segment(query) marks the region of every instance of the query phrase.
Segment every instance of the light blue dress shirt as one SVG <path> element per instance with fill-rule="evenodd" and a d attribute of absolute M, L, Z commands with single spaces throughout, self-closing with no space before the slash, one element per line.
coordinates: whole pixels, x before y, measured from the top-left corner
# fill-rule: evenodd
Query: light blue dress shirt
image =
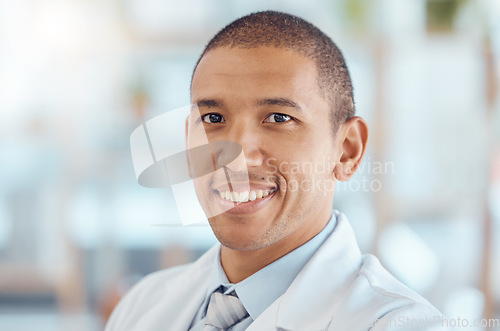
<path fill-rule="evenodd" d="M 309 241 L 240 282 L 236 284 L 231 284 L 227 278 L 220 262 L 220 250 L 215 260 L 211 272 L 205 299 L 199 309 L 191 325 L 190 331 L 202 331 L 205 325 L 205 318 L 208 305 L 211 294 L 220 287 L 223 286 L 224 294 L 228 294 L 235 291 L 237 295 L 250 315 L 230 328 L 226 330 L 231 331 L 240 331 L 244 330 L 263 312 L 277 299 L 286 291 L 298 274 L 334 230 L 337 221 L 335 216 L 332 216 L 330 220 L 323 230 Z"/>

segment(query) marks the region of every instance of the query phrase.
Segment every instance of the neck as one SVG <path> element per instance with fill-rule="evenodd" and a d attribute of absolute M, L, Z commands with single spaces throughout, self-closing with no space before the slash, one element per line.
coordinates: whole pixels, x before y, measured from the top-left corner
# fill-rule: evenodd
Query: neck
<path fill-rule="evenodd" d="M 311 227 L 311 223 L 307 222 L 286 237 L 271 245 L 259 249 L 244 251 L 237 250 L 222 246 L 221 251 L 221 261 L 222 267 L 228 279 L 231 283 L 235 284 L 247 278 L 253 274 L 297 248 L 301 246 L 321 232 L 331 218 L 331 210 L 329 210 L 330 216 L 322 217 L 320 222 L 315 222 Z"/>

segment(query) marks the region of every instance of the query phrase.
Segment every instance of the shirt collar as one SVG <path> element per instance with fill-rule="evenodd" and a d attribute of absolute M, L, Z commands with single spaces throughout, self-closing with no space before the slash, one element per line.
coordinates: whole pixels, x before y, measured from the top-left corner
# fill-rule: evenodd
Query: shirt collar
<path fill-rule="evenodd" d="M 333 231 L 337 221 L 334 213 L 329 222 L 320 233 L 304 244 L 240 282 L 236 284 L 231 284 L 227 278 L 222 268 L 220 260 L 220 248 L 212 268 L 207 293 L 206 304 L 208 305 L 210 295 L 222 285 L 225 295 L 235 291 L 251 317 L 254 320 L 277 299 L 287 290 L 295 278 L 305 265 Z"/>

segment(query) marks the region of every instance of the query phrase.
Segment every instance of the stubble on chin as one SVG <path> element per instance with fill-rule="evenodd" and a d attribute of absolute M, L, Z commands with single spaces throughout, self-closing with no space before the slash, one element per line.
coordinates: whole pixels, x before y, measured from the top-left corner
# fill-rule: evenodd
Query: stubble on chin
<path fill-rule="evenodd" d="M 286 221 L 283 220 L 273 225 L 268 229 L 262 233 L 250 233 L 242 230 L 241 233 L 237 233 L 234 235 L 230 233 L 238 230 L 233 229 L 229 229 L 224 225 L 220 224 L 216 218 L 209 219 L 209 222 L 214 234 L 221 245 L 230 249 L 238 251 L 250 251 L 264 248 L 276 243 L 285 237 L 287 232 L 288 227 Z"/>

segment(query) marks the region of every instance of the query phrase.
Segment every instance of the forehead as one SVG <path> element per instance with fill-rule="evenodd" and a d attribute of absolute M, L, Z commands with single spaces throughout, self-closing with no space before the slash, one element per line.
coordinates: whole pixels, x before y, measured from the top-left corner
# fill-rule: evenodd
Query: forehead
<path fill-rule="evenodd" d="M 192 102 L 196 102 L 197 99 L 217 96 L 218 97 L 244 98 L 259 97 L 292 97 L 307 100 L 313 98 L 321 97 L 319 89 L 316 65 L 314 61 L 293 51 L 271 47 L 260 47 L 248 49 L 240 48 L 219 47 L 210 51 L 201 59 L 194 74 L 191 88 Z"/>

